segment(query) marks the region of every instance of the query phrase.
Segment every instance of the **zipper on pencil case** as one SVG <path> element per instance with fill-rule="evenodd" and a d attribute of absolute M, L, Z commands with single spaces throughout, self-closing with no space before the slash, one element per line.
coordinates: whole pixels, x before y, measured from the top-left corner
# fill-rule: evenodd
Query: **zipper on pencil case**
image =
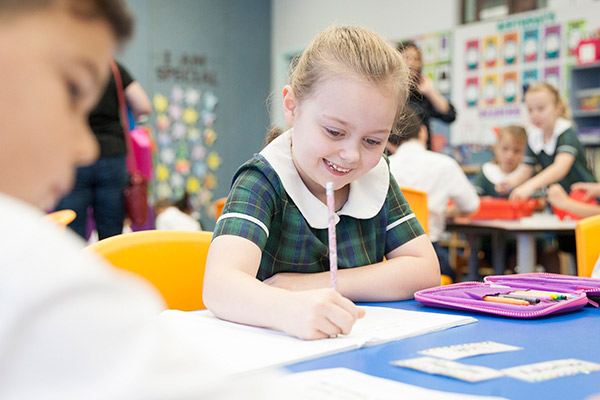
<path fill-rule="evenodd" d="M 583 285 L 577 291 L 583 292 L 587 294 L 594 295 L 600 295 L 600 287 L 587 287 Z M 556 274 L 548 273 L 535 273 L 535 275 L 530 274 L 508 275 L 509 276 L 516 276 L 523 277 L 527 278 L 528 276 L 541 277 L 548 277 L 552 278 L 556 276 Z M 527 281 L 519 278 L 507 279 L 508 282 L 504 281 L 504 284 L 512 282 L 513 283 L 522 283 L 526 285 Z M 503 283 L 499 283 L 496 281 L 484 281 L 483 284 L 492 284 L 503 285 Z M 598 303 L 590 299 L 589 302 L 592 306 L 599 307 Z M 495 275 L 499 277 L 498 281 L 502 281 L 502 275 Z M 560 282 L 557 279 L 556 282 Z"/>

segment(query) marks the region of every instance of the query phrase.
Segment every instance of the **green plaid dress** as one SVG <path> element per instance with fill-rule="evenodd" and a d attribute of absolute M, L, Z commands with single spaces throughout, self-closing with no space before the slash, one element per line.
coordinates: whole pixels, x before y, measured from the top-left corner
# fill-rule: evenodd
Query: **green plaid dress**
<path fill-rule="evenodd" d="M 213 238 L 222 235 L 233 235 L 246 238 L 258 245 L 262 252 L 262 256 L 257 278 L 264 280 L 279 272 L 315 273 L 329 270 L 328 230 L 311 227 L 285 189 L 276 171 L 262 155 L 258 154 L 239 168 L 233 179 L 233 184 L 221 216 L 217 222 Z M 385 255 L 403 244 L 425 233 L 409 207 L 393 177 L 390 174 L 390 185 L 384 205 L 375 217 L 368 219 L 359 219 L 340 214 L 340 221 L 336 224 L 338 268 L 342 269 L 368 265 L 382 261 Z"/>
<path fill-rule="evenodd" d="M 523 159 L 523 163 L 531 165 L 540 164 L 542 168 L 546 168 L 554 162 L 556 155 L 563 152 L 571 154 L 576 158 L 568 174 L 562 180 L 558 182 L 567 192 L 570 192 L 570 187 L 573 183 L 580 182 L 595 182 L 594 177 L 588 166 L 583 147 L 578 138 L 574 128 L 570 127 L 560 134 L 557 139 L 555 149 L 552 154 L 547 154 L 543 149 L 537 153 L 531 148 L 529 141 L 528 142 L 526 153 Z"/>

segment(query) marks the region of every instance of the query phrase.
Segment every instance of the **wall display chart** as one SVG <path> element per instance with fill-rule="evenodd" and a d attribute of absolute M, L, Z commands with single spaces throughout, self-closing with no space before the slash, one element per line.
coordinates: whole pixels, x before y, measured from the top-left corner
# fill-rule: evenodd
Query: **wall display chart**
<path fill-rule="evenodd" d="M 215 93 L 217 82 L 217 74 L 209 66 L 209 60 L 203 55 L 183 52 L 176 54 L 166 50 L 161 56 L 161 61 L 154 71 L 157 84 L 157 89 L 153 95 L 155 137 L 157 144 L 157 149 L 154 162 L 155 172 L 154 184 L 152 190 L 154 199 L 164 199 L 179 200 L 187 190 L 194 210 L 208 212 L 213 199 L 212 191 L 217 187 L 217 179 L 215 174 L 222 162 L 221 157 L 212 147 L 219 136 L 213 127 L 217 116 L 218 98 Z"/>
<path fill-rule="evenodd" d="M 452 146 L 472 146 L 476 148 L 495 144 L 495 128 L 512 124 L 527 124 L 527 117 L 523 102 L 524 87 L 533 82 L 544 81 L 557 87 L 568 104 L 569 74 L 570 67 L 576 64 L 576 51 L 579 41 L 600 28 L 600 19 L 592 17 L 600 15 L 600 4 L 589 4 L 584 6 L 561 9 L 547 9 L 517 15 L 504 19 L 461 26 L 455 29 L 453 38 L 452 91 L 451 99 L 457 110 L 457 119 L 451 126 L 450 142 Z"/>

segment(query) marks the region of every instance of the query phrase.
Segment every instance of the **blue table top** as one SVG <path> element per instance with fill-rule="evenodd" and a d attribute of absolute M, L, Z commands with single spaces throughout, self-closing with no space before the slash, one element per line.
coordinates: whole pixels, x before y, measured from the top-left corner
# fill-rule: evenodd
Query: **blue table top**
<path fill-rule="evenodd" d="M 532 363 L 571 358 L 600 363 L 600 346 L 595 335 L 600 329 L 600 309 L 588 306 L 578 311 L 531 320 L 515 319 L 427 307 L 415 301 L 386 303 L 370 303 L 364 305 L 377 305 L 409 310 L 469 315 L 479 319 L 476 323 L 410 338 L 291 365 L 288 369 L 295 372 L 327 368 L 342 367 L 393 380 L 432 389 L 458 393 L 499 396 L 514 400 L 521 399 L 541 399 L 548 398 L 578 400 L 593 394 L 600 394 L 600 371 L 591 373 L 559 378 L 535 383 L 531 383 L 508 377 L 504 377 L 476 383 L 471 383 L 389 365 L 390 361 L 422 356 L 417 351 L 435 347 L 484 341 L 488 340 L 522 347 L 523 350 L 464 358 L 456 361 L 462 363 L 501 369 Z"/>

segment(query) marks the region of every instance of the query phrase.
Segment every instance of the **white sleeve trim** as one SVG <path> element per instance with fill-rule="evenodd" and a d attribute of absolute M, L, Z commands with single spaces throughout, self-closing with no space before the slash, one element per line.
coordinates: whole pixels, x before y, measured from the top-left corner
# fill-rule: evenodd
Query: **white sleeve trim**
<path fill-rule="evenodd" d="M 413 213 L 412 213 L 390 224 L 386 227 L 386 232 L 405 222 L 410 219 L 415 218 L 415 214 Z"/>
<path fill-rule="evenodd" d="M 218 224 L 220 221 L 229 218 L 238 218 L 247 220 L 256 224 L 263 229 L 266 234 L 267 237 L 269 237 L 269 231 L 265 224 L 256 218 L 242 213 L 228 213 L 221 215 L 218 219 L 216 223 Z"/>

